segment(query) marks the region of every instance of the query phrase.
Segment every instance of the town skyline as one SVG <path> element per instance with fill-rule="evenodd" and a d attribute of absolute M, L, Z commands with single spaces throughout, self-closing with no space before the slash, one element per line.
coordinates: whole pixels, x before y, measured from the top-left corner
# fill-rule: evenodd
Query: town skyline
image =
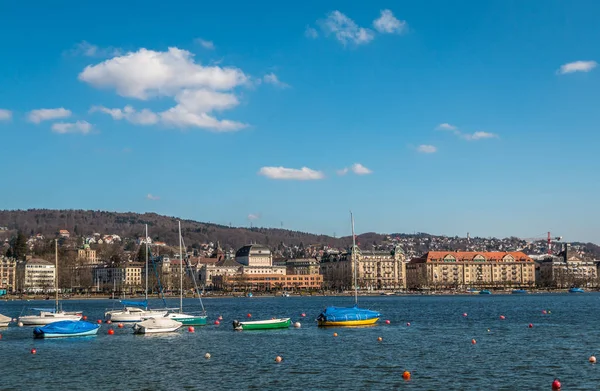
<path fill-rule="evenodd" d="M 341 236 L 350 235 L 349 210 L 355 212 L 357 232 L 424 232 L 446 236 L 535 237 L 549 231 L 570 241 L 599 243 L 600 210 L 594 208 L 600 184 L 595 178 L 600 166 L 596 153 L 600 74 L 598 68 L 600 31 L 594 18 L 600 4 L 590 1 L 573 3 L 537 1 L 515 4 L 498 0 L 483 3 L 473 0 L 455 4 L 434 0 L 429 5 L 380 1 L 369 3 L 309 2 L 291 12 L 289 6 L 278 3 L 189 4 L 185 2 L 150 2 L 148 8 L 109 0 L 102 8 L 69 0 L 63 9 L 38 1 L 34 15 L 21 3 L 7 5 L 0 16 L 0 32 L 15 39 L 0 41 L 0 50 L 8 54 L 0 66 L 0 130 L 5 148 L 3 157 L 11 168 L 4 173 L 0 204 L 5 209 L 45 208 L 150 212 L 239 227 L 262 226 Z"/>

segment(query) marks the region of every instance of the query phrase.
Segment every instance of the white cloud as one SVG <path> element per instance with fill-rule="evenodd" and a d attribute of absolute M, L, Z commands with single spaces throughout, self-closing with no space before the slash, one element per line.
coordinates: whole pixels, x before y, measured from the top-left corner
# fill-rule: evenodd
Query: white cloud
<path fill-rule="evenodd" d="M 304 166 L 300 169 L 287 168 L 279 166 L 281 167 L 263 167 L 259 170 L 258 174 L 272 179 L 283 180 L 318 180 L 324 178 L 324 174 L 320 171 L 313 170 Z"/>
<path fill-rule="evenodd" d="M 247 216 L 247 218 L 250 220 L 255 220 L 260 219 L 260 214 L 252 214 L 252 213 Z"/>
<path fill-rule="evenodd" d="M 220 132 L 236 131 L 246 127 L 249 125 L 243 123 L 227 120 L 219 120 L 206 113 L 195 113 L 189 111 L 179 105 L 160 113 L 161 120 L 165 125 L 183 128 L 191 126 L 210 129 Z"/>
<path fill-rule="evenodd" d="M 577 72 L 588 72 L 594 69 L 598 65 L 596 61 L 576 61 L 574 62 L 568 63 L 561 66 L 557 72 L 560 74 L 567 74 Z"/>
<path fill-rule="evenodd" d="M 92 125 L 86 121 L 78 121 L 73 123 L 68 123 L 62 122 L 53 124 L 51 128 L 53 132 L 60 134 L 75 133 L 86 134 L 90 133 L 92 129 Z"/>
<path fill-rule="evenodd" d="M 11 119 L 12 117 L 12 111 L 5 109 L 0 109 L 0 121 L 4 121 L 3 120 L 7 121 Z"/>
<path fill-rule="evenodd" d="M 109 114 L 115 119 L 124 119 L 137 124 L 148 125 L 160 122 L 165 125 L 183 128 L 188 127 L 196 127 L 222 131 L 230 131 L 242 129 L 248 125 L 239 122 L 215 118 L 212 112 L 230 109 L 239 105 L 239 100 L 232 90 L 239 86 L 250 84 L 250 78 L 239 69 L 215 66 L 203 66 L 194 62 L 193 55 L 188 51 L 172 48 L 165 52 L 159 52 L 143 49 L 113 58 L 85 68 L 79 75 L 79 79 L 97 87 L 113 87 L 119 95 L 145 100 L 152 97 L 165 96 L 173 98 L 177 105 L 158 114 L 146 109 L 138 112 L 131 107 L 123 109 L 108 109 L 100 106 L 97 110 Z"/>
<path fill-rule="evenodd" d="M 345 46 L 349 44 L 359 45 L 368 43 L 374 39 L 374 32 L 369 29 L 360 27 L 351 19 L 339 11 L 336 10 L 328 14 L 326 19 L 320 22 L 320 26 L 326 34 L 334 34 L 337 40 Z"/>
<path fill-rule="evenodd" d="M 72 113 L 71 111 L 61 107 L 62 108 L 48 109 L 41 109 L 33 110 L 29 112 L 28 117 L 29 121 L 38 124 L 43 121 L 47 120 L 51 120 L 70 117 Z"/>
<path fill-rule="evenodd" d="M 305 36 L 309 38 L 314 39 L 318 38 L 318 33 L 316 29 L 312 27 L 308 26 L 307 26 L 305 30 Z"/>
<path fill-rule="evenodd" d="M 194 40 L 196 41 L 195 42 L 199 44 L 206 49 L 210 50 L 214 50 L 215 48 L 214 42 L 198 38 Z"/>
<path fill-rule="evenodd" d="M 447 123 L 443 123 L 439 125 L 438 125 L 436 129 L 439 130 L 456 130 L 457 128 L 457 127 Z"/>
<path fill-rule="evenodd" d="M 347 174 L 349 170 L 346 166 L 345 168 L 338 170 L 335 172 L 339 175 L 342 176 Z"/>
<path fill-rule="evenodd" d="M 120 55 L 122 53 L 122 49 L 111 47 L 102 48 L 92 44 L 84 40 L 79 43 L 75 44 L 73 48 L 68 52 L 71 55 L 77 56 L 96 57 L 108 57 Z"/>
<path fill-rule="evenodd" d="M 120 120 L 124 119 L 134 124 L 143 125 L 151 125 L 156 124 L 159 120 L 159 116 L 155 113 L 148 109 L 143 109 L 140 111 L 136 111 L 132 106 L 128 105 L 123 108 L 122 110 L 118 108 L 111 109 L 101 106 L 94 106 L 90 109 L 90 113 L 98 111 L 109 115 L 115 120 Z"/>
<path fill-rule="evenodd" d="M 277 76 L 273 73 L 269 73 L 263 77 L 263 81 L 268 84 L 271 84 L 280 88 L 287 88 L 290 86 L 289 85 L 285 83 L 280 81 Z"/>
<path fill-rule="evenodd" d="M 356 163 L 351 166 L 351 169 L 355 174 L 360 175 L 364 175 L 371 174 L 372 172 L 372 170 L 371 170 L 359 163 Z"/>
<path fill-rule="evenodd" d="M 146 197 L 148 200 L 157 201 L 155 200 L 160 200 L 160 196 L 153 195 L 149 193 L 149 195 L 148 193 Z"/>
<path fill-rule="evenodd" d="M 420 145 L 417 147 L 417 151 L 421 153 L 424 153 L 429 154 L 437 152 L 437 147 L 436 147 L 432 145 Z"/>
<path fill-rule="evenodd" d="M 490 133 L 482 131 L 477 131 L 472 134 L 461 134 L 461 137 L 465 138 L 465 139 L 470 141 L 473 140 L 477 140 L 491 138 L 498 138 L 499 136 L 493 133 Z"/>
<path fill-rule="evenodd" d="M 401 21 L 394 17 L 393 13 L 387 9 L 381 11 L 381 16 L 377 19 L 373 21 L 373 25 L 375 29 L 381 33 L 402 33 L 406 29 L 407 25 L 406 21 Z"/>
<path fill-rule="evenodd" d="M 95 65 L 87 66 L 79 75 L 79 79 L 99 88 L 115 88 L 118 94 L 122 96 L 136 98 L 145 100 L 153 96 L 173 96 L 183 89 L 206 88 L 213 90 L 228 90 L 244 84 L 248 81 L 248 77 L 239 69 L 214 66 L 203 66 L 194 62 L 193 55 L 188 51 L 172 47 L 165 52 L 159 52 L 143 48 L 135 52 L 130 52 L 124 55 L 110 59 Z"/>

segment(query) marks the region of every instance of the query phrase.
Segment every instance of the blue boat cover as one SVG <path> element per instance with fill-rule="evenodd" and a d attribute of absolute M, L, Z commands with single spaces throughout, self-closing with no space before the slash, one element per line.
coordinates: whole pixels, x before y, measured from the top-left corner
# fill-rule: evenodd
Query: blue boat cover
<path fill-rule="evenodd" d="M 366 309 L 362 309 L 355 305 L 356 306 L 350 307 L 333 307 L 335 306 L 326 307 L 324 311 L 319 315 L 318 320 L 334 322 L 335 321 L 345 321 L 366 320 L 371 319 L 378 318 L 382 315 L 378 312 Z"/>
<path fill-rule="evenodd" d="M 86 332 L 97 329 L 101 326 L 98 324 L 93 324 L 88 322 L 82 321 L 76 321 L 66 320 L 52 323 L 42 327 L 36 327 L 34 330 L 34 334 L 38 335 L 43 334 L 58 334 L 69 335 L 78 334 Z"/>
<path fill-rule="evenodd" d="M 147 301 L 140 301 L 124 300 L 120 300 L 120 304 L 121 303 L 126 306 L 130 306 L 147 307 Z"/>

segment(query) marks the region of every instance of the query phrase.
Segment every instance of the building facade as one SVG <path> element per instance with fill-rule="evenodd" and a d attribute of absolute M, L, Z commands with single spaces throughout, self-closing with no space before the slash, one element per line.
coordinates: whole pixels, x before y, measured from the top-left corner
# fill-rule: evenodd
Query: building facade
<path fill-rule="evenodd" d="M 0 289 L 4 290 L 7 292 L 13 292 L 16 290 L 17 272 L 17 264 L 16 259 L 3 256 L 0 256 Z"/>
<path fill-rule="evenodd" d="M 77 250 L 77 258 L 84 264 L 98 264 L 99 262 L 96 250 L 92 250 L 88 244 L 84 244 L 83 248 Z"/>
<path fill-rule="evenodd" d="M 456 289 L 468 287 L 490 288 L 499 287 L 532 287 L 535 283 L 535 263 L 533 259 L 521 252 L 465 252 L 432 251 L 425 253 L 422 257 L 411 260 L 407 265 L 407 288 L 412 289 L 424 288 L 429 289 Z"/>
<path fill-rule="evenodd" d="M 23 292 L 37 293 L 44 292 L 54 291 L 56 272 L 55 265 L 47 260 L 33 258 L 25 262 L 21 262 L 17 264 L 17 272 L 18 288 Z"/>
<path fill-rule="evenodd" d="M 355 251 L 357 270 L 357 284 L 359 289 L 372 290 L 401 289 L 406 288 L 406 258 L 401 246 L 391 250 L 379 250 L 365 251 L 356 246 Z M 355 263 L 353 262 L 352 249 L 340 254 L 328 254 L 322 257 L 320 265 L 320 270 L 324 280 L 324 287 L 328 289 L 335 289 L 348 290 L 354 288 L 353 279 Z"/>
<path fill-rule="evenodd" d="M 570 244 L 566 244 L 562 251 L 557 255 L 548 255 L 539 259 L 537 263 L 539 270 L 537 283 L 540 287 L 557 288 L 584 287 L 589 287 L 598 286 L 598 264 L 596 261 L 583 259 L 576 252 L 572 251 Z"/>
<path fill-rule="evenodd" d="M 243 247 L 238 250 L 235 255 L 235 260 L 242 265 L 246 266 L 269 267 L 273 266 L 273 259 L 271 250 L 267 247 L 262 245 L 256 244 L 251 244 Z"/>
<path fill-rule="evenodd" d="M 93 269 L 93 277 L 94 283 L 99 290 L 107 289 L 110 290 L 134 292 L 135 291 L 143 288 L 143 271 L 145 267 L 145 263 L 131 262 L 119 267 L 111 267 L 104 265 L 98 266 Z"/>

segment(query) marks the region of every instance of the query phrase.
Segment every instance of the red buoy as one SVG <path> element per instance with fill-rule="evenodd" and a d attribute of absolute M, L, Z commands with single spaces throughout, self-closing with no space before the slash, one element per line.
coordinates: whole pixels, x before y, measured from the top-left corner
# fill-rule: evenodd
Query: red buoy
<path fill-rule="evenodd" d="M 248 318 L 251 318 L 252 316 L 249 312 L 247 315 Z"/>
<path fill-rule="evenodd" d="M 30 354 L 36 354 L 37 352 L 38 351 L 34 348 L 32 348 L 30 352 L 32 353 Z"/>
<path fill-rule="evenodd" d="M 101 324 L 102 322 L 101 318 L 100 320 L 99 318 L 97 321 L 98 324 Z"/>
<path fill-rule="evenodd" d="M 411 323 L 409 322 L 408 321 L 406 325 L 408 326 L 411 326 Z"/>
<path fill-rule="evenodd" d="M 547 311 L 546 310 L 542 310 L 542 314 L 547 314 Z"/>
<path fill-rule="evenodd" d="M 467 313 L 463 313 L 462 315 L 463 317 L 467 317 L 468 314 Z"/>
<path fill-rule="evenodd" d="M 307 315 L 304 313 L 302 313 L 301 316 L 304 317 Z"/>
<path fill-rule="evenodd" d="M 115 333 L 113 329 L 111 329 L 113 328 L 109 329 L 107 333 L 109 334 L 107 335 L 113 335 Z"/>
<path fill-rule="evenodd" d="M 105 323 L 109 324 L 113 323 L 112 322 L 110 319 L 105 322 Z"/>
<path fill-rule="evenodd" d="M 561 383 L 559 379 L 557 378 L 553 380 L 552 386 L 552 390 L 560 390 L 561 388 Z"/>
<path fill-rule="evenodd" d="M 118 326 L 118 328 L 123 328 L 124 327 L 123 323 L 119 323 Z"/>
<path fill-rule="evenodd" d="M 500 319 L 503 320 L 505 319 L 505 316 L 504 315 L 500 315 Z"/>
<path fill-rule="evenodd" d="M 528 326 L 528 328 L 533 328 L 533 324 L 531 322 Z"/>
<path fill-rule="evenodd" d="M 385 324 L 389 324 L 388 325 L 391 323 L 390 320 L 385 320 Z"/>
<path fill-rule="evenodd" d="M 476 344 L 476 340 L 474 339 L 472 339 L 471 342 L 474 346 Z"/>
<path fill-rule="evenodd" d="M 83 316 L 83 319 L 84 321 L 88 319 L 87 316 Z"/>
<path fill-rule="evenodd" d="M 411 377 L 411 373 L 408 371 L 404 371 L 402 375 L 403 379 L 409 381 Z"/>
<path fill-rule="evenodd" d="M 195 332 L 195 330 L 193 326 L 189 326 L 191 327 L 188 327 L 188 332 L 193 333 Z"/>
<path fill-rule="evenodd" d="M 219 324 L 220 326 L 220 321 L 218 320 L 217 320 L 213 323 L 218 326 Z"/>

